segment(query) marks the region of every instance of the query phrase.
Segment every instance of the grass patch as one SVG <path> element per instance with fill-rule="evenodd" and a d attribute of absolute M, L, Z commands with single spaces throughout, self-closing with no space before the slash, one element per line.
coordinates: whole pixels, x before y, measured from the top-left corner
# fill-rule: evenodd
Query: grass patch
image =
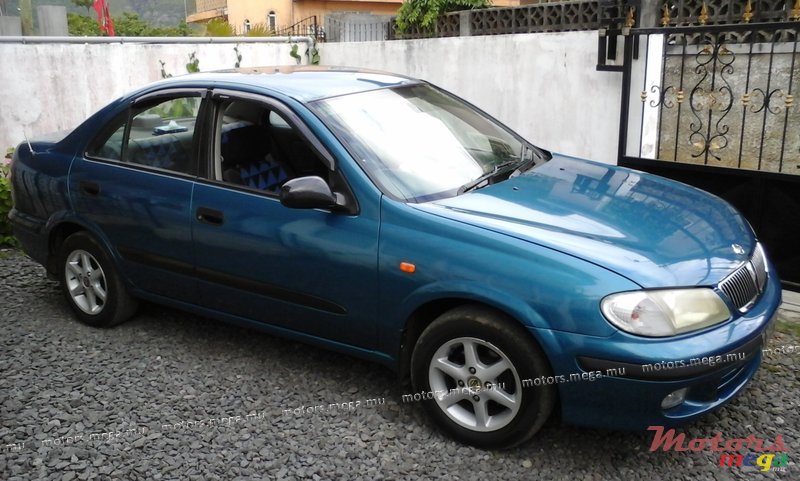
<path fill-rule="evenodd" d="M 776 331 L 796 337 L 800 337 L 800 323 L 787 321 L 779 318 L 776 324 Z"/>
<path fill-rule="evenodd" d="M 766 362 L 765 361 L 762 365 L 763 369 L 764 368 L 768 371 L 774 374 L 780 374 L 784 371 L 779 366 L 773 365 Z"/>
<path fill-rule="evenodd" d="M 18 257 L 20 253 L 17 249 L 9 248 L 5 249 L 0 249 L 0 260 L 9 259 L 11 258 Z"/>

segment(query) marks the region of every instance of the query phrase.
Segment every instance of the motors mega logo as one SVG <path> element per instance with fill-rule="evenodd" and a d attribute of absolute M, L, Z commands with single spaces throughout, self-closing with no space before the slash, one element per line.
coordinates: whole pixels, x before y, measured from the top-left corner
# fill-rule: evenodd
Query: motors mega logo
<path fill-rule="evenodd" d="M 681 433 L 676 436 L 675 429 L 664 432 L 664 426 L 650 426 L 646 428 L 655 432 L 649 451 L 655 451 L 660 448 L 664 451 L 692 451 L 696 452 L 707 450 L 720 453 L 719 467 L 758 467 L 762 472 L 772 469 L 781 471 L 785 469 L 789 462 L 782 434 L 778 434 L 771 443 L 762 438 L 758 438 L 751 434 L 746 438 L 723 439 L 722 433 L 718 432 L 711 438 L 700 438 L 690 439 L 687 444 L 685 434 Z"/>

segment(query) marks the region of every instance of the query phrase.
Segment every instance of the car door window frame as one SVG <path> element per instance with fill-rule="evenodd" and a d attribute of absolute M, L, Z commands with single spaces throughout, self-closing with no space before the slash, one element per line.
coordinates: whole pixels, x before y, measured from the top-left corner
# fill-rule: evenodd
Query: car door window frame
<path fill-rule="evenodd" d="M 207 164 L 207 156 L 203 147 L 207 134 L 207 111 L 209 107 L 207 88 L 177 88 L 150 92 L 134 99 L 112 117 L 100 133 L 87 143 L 83 155 L 85 159 L 98 162 L 108 163 L 137 170 L 145 170 L 164 175 L 170 175 L 193 179 L 205 174 L 205 168 Z M 128 161 L 128 147 L 132 122 L 134 117 L 142 112 L 141 107 L 153 101 L 155 107 L 157 100 L 167 101 L 173 99 L 191 97 L 200 98 L 200 105 L 197 112 L 190 156 L 194 154 L 192 160 L 193 168 L 188 172 L 157 167 Z M 118 121 L 124 119 L 125 130 L 123 134 L 120 155 L 120 159 L 112 159 L 91 155 L 89 151 L 90 146 L 95 146 L 96 139 L 109 135 L 119 129 Z"/>
<path fill-rule="evenodd" d="M 323 179 L 330 185 L 332 190 L 344 196 L 346 200 L 345 207 L 334 212 L 350 215 L 357 215 L 359 211 L 358 202 L 342 172 L 338 167 L 335 158 L 299 116 L 289 107 L 276 99 L 265 95 L 224 89 L 213 89 L 209 98 L 209 106 L 207 110 L 208 124 L 208 137 L 205 146 L 206 161 L 204 167 L 204 174 L 199 180 L 232 189 L 240 190 L 278 200 L 275 194 L 243 185 L 239 185 L 217 178 L 216 167 L 217 158 L 221 155 L 221 146 L 217 145 L 220 138 L 220 117 L 223 113 L 223 105 L 230 101 L 246 101 L 258 103 L 279 114 L 295 132 L 300 139 L 308 146 L 322 164 L 330 173 L 329 178 Z M 328 211 L 332 209 L 322 209 Z"/>

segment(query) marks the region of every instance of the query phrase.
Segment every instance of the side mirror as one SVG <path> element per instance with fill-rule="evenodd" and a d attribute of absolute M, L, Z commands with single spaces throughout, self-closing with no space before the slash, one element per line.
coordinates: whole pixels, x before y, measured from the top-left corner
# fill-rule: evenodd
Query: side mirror
<path fill-rule="evenodd" d="M 279 195 L 280 203 L 287 207 L 300 209 L 331 208 L 337 206 L 337 196 L 333 193 L 328 185 L 321 177 L 315 176 L 308 176 L 291 179 L 282 185 Z"/>

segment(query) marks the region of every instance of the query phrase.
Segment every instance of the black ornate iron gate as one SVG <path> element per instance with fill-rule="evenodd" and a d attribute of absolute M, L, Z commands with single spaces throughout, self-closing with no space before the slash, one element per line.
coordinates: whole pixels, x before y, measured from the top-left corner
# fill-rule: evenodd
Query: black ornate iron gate
<path fill-rule="evenodd" d="M 669 177 L 698 187 L 721 196 L 737 207 L 751 223 L 770 254 L 786 287 L 800 289 L 800 105 L 794 99 L 800 86 L 800 52 L 798 48 L 800 21 L 729 25 L 670 26 L 667 14 L 660 28 L 629 28 L 633 18 L 629 14 L 628 25 L 618 31 L 601 32 L 601 49 L 608 49 L 603 34 L 624 36 L 620 66 L 605 65 L 605 59 L 615 55 L 606 51 L 599 68 L 623 71 L 622 103 L 620 127 L 619 164 Z"/>

